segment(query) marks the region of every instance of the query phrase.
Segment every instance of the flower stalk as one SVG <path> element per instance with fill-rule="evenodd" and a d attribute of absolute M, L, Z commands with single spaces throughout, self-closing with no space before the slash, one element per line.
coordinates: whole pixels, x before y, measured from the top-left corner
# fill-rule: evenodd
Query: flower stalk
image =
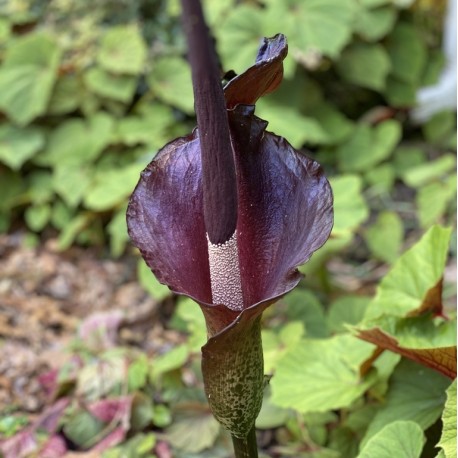
<path fill-rule="evenodd" d="M 263 40 L 253 65 L 221 87 L 215 51 L 198 0 L 182 0 L 184 22 L 188 44 L 188 55 L 191 66 L 198 126 L 191 134 L 174 140 L 163 147 L 145 169 L 130 199 L 127 211 L 127 224 L 130 237 L 159 281 L 176 293 L 187 295 L 198 303 L 205 317 L 208 339 L 202 350 L 202 371 L 206 395 L 214 416 L 232 435 L 236 458 L 255 458 L 257 453 L 254 425 L 262 404 L 264 381 L 263 357 L 261 337 L 261 318 L 264 310 L 295 287 L 302 277 L 296 267 L 306 262 L 328 239 L 333 224 L 332 191 L 319 164 L 293 148 L 285 139 L 267 131 L 267 122 L 255 116 L 255 101 L 278 88 L 283 76 L 283 61 L 287 54 L 286 38 L 281 34 Z"/>

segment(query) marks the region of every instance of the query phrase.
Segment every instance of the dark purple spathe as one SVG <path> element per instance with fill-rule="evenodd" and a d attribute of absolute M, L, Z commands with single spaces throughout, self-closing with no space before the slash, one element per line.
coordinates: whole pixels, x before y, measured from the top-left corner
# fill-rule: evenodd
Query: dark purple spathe
<path fill-rule="evenodd" d="M 236 171 L 238 200 L 237 236 L 244 309 L 284 294 L 297 284 L 300 278 L 296 267 L 305 262 L 328 239 L 333 223 L 332 192 L 319 164 L 297 151 L 283 138 L 266 131 L 267 123 L 255 116 L 253 103 L 261 96 L 277 87 L 282 74 L 281 62 L 286 54 L 286 42 L 282 35 L 266 40 L 256 64 L 225 87 L 228 106 L 238 105 L 227 111 Z M 210 309 L 216 307 L 222 315 L 212 327 L 216 332 L 232 322 L 237 313 L 212 304 L 207 240 L 203 211 L 202 174 L 199 133 L 197 128 L 190 136 L 174 140 L 163 148 L 145 170 L 131 198 L 127 213 L 129 234 L 157 278 L 176 292 L 193 297 L 202 305 L 208 322 L 214 314 Z M 239 87 L 238 92 L 230 88 Z"/>

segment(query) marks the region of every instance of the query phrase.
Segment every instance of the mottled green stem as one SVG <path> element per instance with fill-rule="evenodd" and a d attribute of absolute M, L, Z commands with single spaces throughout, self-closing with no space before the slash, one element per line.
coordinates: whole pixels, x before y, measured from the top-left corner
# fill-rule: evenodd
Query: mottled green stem
<path fill-rule="evenodd" d="M 257 442 L 256 437 L 255 430 L 254 425 L 244 440 L 235 436 L 232 436 L 235 458 L 258 458 Z"/>

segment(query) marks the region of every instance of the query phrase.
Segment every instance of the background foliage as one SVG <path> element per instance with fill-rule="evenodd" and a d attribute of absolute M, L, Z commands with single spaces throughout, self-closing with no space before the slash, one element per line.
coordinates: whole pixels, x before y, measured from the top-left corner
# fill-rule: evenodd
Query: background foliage
<path fill-rule="evenodd" d="M 288 37 L 289 55 L 285 63 L 285 80 L 278 91 L 257 103 L 257 115 L 269 121 L 269 128 L 320 161 L 329 176 L 335 196 L 335 224 L 331 239 L 302 270 L 307 276 L 302 285 L 266 314 L 263 340 L 267 372 L 275 372 L 258 423 L 259 429 L 271 430 L 276 456 L 315 457 L 369 457 L 400 456 L 401 446 L 409 457 L 455 456 L 450 437 L 452 414 L 444 417 L 442 438 L 440 420 L 450 379 L 420 364 L 425 351 L 436 355 L 434 361 L 447 358 L 456 341 L 453 329 L 455 312 L 446 308 L 455 293 L 449 285 L 437 289 L 449 252 L 450 231 L 433 224 L 454 225 L 456 209 L 455 113 L 443 110 L 421 125 L 413 122 L 410 115 L 419 88 L 434 83 L 445 63 L 440 47 L 444 2 L 397 0 L 222 0 L 205 4 L 224 71 L 241 71 L 252 63 L 261 37 L 281 32 Z M 141 171 L 160 147 L 175 137 L 189 132 L 195 124 L 191 83 L 179 21 L 179 1 L 152 0 L 52 1 L 40 0 L 9 0 L 0 4 L 0 229 L 5 232 L 26 226 L 31 244 L 57 234 L 61 251 L 74 244 L 109 248 L 109 256 L 120 257 L 128 247 L 125 219 L 126 204 Z M 150 430 L 165 431 L 178 456 L 227 456 L 227 439 L 205 409 L 201 389 L 184 388 L 183 375 L 190 371 L 198 378 L 199 347 L 205 339 L 203 320 L 189 300 L 179 300 L 170 326 L 190 335 L 184 344 L 149 361 L 143 354 L 116 356 L 129 362 L 129 392 L 137 401 L 133 409 L 127 442 L 105 453 L 107 457 L 148 457 L 158 438 Z M 86 449 L 105 426 L 99 421 L 88 422 L 87 413 L 75 409 L 64 427 L 74 443 Z M 138 268 L 139 281 L 160 301 L 168 297 L 168 290 L 157 283 L 141 261 Z M 113 355 L 89 349 L 84 363 L 88 373 Z M 413 362 L 389 351 L 372 361 L 374 345 L 393 349 L 393 340 Z M 92 400 L 119 392 L 116 376 L 111 390 L 86 393 Z M 426 232 L 420 243 L 402 257 L 399 256 Z M 373 299 L 375 283 L 386 274 Z M 355 338 L 357 332 L 373 345 Z M 79 387 L 81 375 L 72 382 Z M 427 294 L 434 289 L 434 300 Z"/>

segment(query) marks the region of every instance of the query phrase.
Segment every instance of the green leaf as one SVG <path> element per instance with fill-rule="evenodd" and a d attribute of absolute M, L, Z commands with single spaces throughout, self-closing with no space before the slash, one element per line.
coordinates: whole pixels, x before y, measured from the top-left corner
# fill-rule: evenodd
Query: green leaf
<path fill-rule="evenodd" d="M 186 345 L 183 344 L 174 348 L 166 353 L 155 357 L 152 362 L 151 367 L 150 375 L 154 383 L 161 375 L 167 372 L 181 368 L 185 364 L 187 360 L 189 355 L 189 351 Z"/>
<path fill-rule="evenodd" d="M 387 349 L 435 370 L 451 378 L 456 377 L 457 370 L 456 363 L 456 321 L 433 321 L 430 315 L 401 319 L 393 317 L 386 317 L 359 325 L 357 331 L 357 337 L 374 344 L 383 350 Z"/>
<path fill-rule="evenodd" d="M 390 75 L 387 78 L 385 94 L 388 101 L 390 105 L 397 108 L 401 108 L 412 107 L 416 104 L 417 96 L 416 97 L 417 89 L 417 85 L 413 83 L 403 81 L 394 76 Z"/>
<path fill-rule="evenodd" d="M 205 320 L 203 314 L 197 309 L 198 305 L 192 300 L 188 298 L 184 298 L 179 301 L 175 311 L 174 318 L 175 320 L 183 322 L 185 327 L 179 330 L 187 330 L 190 334 L 188 341 L 188 346 L 192 351 L 200 353 L 200 349 L 205 343 L 207 339 Z"/>
<path fill-rule="evenodd" d="M 68 165 L 64 162 L 61 166 L 59 163 L 55 165 L 53 176 L 53 187 L 57 194 L 62 197 L 62 198 L 68 206 L 73 208 L 78 206 L 90 185 L 93 173 L 89 166 Z"/>
<path fill-rule="evenodd" d="M 369 297 L 363 296 L 345 295 L 335 300 L 330 306 L 328 311 L 327 320 L 330 331 L 334 333 L 338 333 L 349 332 L 345 325 L 352 325 L 358 323 L 363 318 L 365 311 L 370 299 Z"/>
<path fill-rule="evenodd" d="M 268 130 L 273 132 L 288 139 L 291 144 L 299 148 L 305 143 L 314 144 L 319 144 L 326 143 L 328 139 L 327 134 L 315 119 L 303 115 L 293 108 L 283 105 L 276 104 L 266 100 L 261 99 L 256 106 L 256 111 L 258 116 L 269 121 Z"/>
<path fill-rule="evenodd" d="M 93 162 L 100 154 L 110 141 L 114 124 L 113 119 L 105 113 L 101 112 L 92 116 L 85 121 L 81 119 L 70 119 L 61 124 L 51 132 L 45 151 L 37 157 L 36 162 L 42 165 L 48 165 L 53 167 L 66 165 L 73 167 L 77 165 Z"/>
<path fill-rule="evenodd" d="M 48 171 L 40 170 L 38 169 L 28 175 L 27 180 L 27 186 L 28 188 L 27 193 L 31 202 L 35 204 L 41 204 L 49 202 L 53 197 L 52 174 Z"/>
<path fill-rule="evenodd" d="M 167 129 L 176 122 L 175 121 L 171 108 L 158 103 L 146 107 L 137 114 L 124 117 L 117 123 L 116 137 L 115 141 L 131 146 L 138 144 L 146 144 L 158 149 L 162 147 L 170 138 L 170 134 Z"/>
<path fill-rule="evenodd" d="M 425 152 L 422 149 L 415 146 L 405 145 L 402 144 L 396 148 L 394 154 L 393 163 L 397 178 L 398 177 L 402 177 L 410 168 L 415 167 L 423 163 L 427 160 Z"/>
<path fill-rule="evenodd" d="M 392 30 L 397 18 L 397 10 L 390 5 L 374 9 L 360 8 L 355 24 L 355 30 L 361 37 L 367 41 L 377 41 L 383 38 Z M 382 5 L 388 3 L 387 1 L 379 2 L 380 5 Z M 371 8 L 379 5 L 372 5 Z"/>
<path fill-rule="evenodd" d="M 84 80 L 89 90 L 99 96 L 123 102 L 129 102 L 133 97 L 137 83 L 137 79 L 135 76 L 114 74 L 97 67 L 93 67 L 86 72 L 84 76 Z"/>
<path fill-rule="evenodd" d="M 341 170 L 346 171 L 364 171 L 373 167 L 389 157 L 400 139 L 402 134 L 401 124 L 395 120 L 387 120 L 374 127 L 362 123 L 358 125 L 350 139 L 346 142 L 337 150 L 338 160 Z"/>
<path fill-rule="evenodd" d="M 160 100 L 166 103 L 176 107 L 188 114 L 194 114 L 194 103 L 191 79 L 191 73 L 188 64 L 182 58 L 170 56 L 159 58 L 155 61 L 153 69 L 149 75 L 148 79 L 151 89 Z"/>
<path fill-rule="evenodd" d="M 59 63 L 61 52 L 54 38 L 44 33 L 30 33 L 16 40 L 7 51 L 0 70 L 0 108 L 5 111 L 10 118 L 21 126 L 25 125 L 38 116 L 45 113 L 57 75 L 57 70 Z"/>
<path fill-rule="evenodd" d="M 438 220 L 446 211 L 449 203 L 453 201 L 456 195 L 457 184 L 456 179 L 456 174 L 443 182 L 434 182 L 421 187 L 418 191 L 416 198 L 416 203 L 418 210 L 418 217 L 421 227 L 426 228 L 433 224 L 438 222 Z"/>
<path fill-rule="evenodd" d="M 392 75 L 404 82 L 417 84 L 420 80 L 426 61 L 426 49 L 421 36 L 412 24 L 404 22 L 399 22 L 392 33 L 388 36 L 387 48 L 392 64 Z"/>
<path fill-rule="evenodd" d="M 443 428 L 441 438 L 439 444 L 437 445 L 443 449 L 446 458 L 454 458 L 457 454 L 457 399 L 456 401 L 457 388 L 456 379 L 447 390 L 447 398 L 442 416 L 442 420 Z"/>
<path fill-rule="evenodd" d="M 373 44 L 355 43 L 345 49 L 337 63 L 337 70 L 344 80 L 363 87 L 379 91 L 383 90 L 385 86 L 385 80 L 391 68 L 391 64 L 388 56 L 385 50 L 381 45 Z"/>
<path fill-rule="evenodd" d="M 284 409 L 277 406 L 271 402 L 270 398 L 271 396 L 269 387 L 266 387 L 262 407 L 260 412 L 256 420 L 256 429 L 270 429 L 277 428 L 285 424 L 290 417 L 291 419 L 291 411 L 288 409 Z"/>
<path fill-rule="evenodd" d="M 289 320 L 300 321 L 304 324 L 306 337 L 319 338 L 326 337 L 328 333 L 323 307 L 315 296 L 309 291 L 301 288 L 296 288 L 281 300 L 286 304 L 286 314 Z"/>
<path fill-rule="evenodd" d="M 408 360 L 402 360 L 395 370 L 390 380 L 388 393 L 385 402 L 379 409 L 370 425 L 361 445 L 363 450 L 367 441 L 385 426 L 397 420 L 406 421 L 415 421 L 421 428 L 425 429 L 432 425 L 439 417 L 442 411 L 445 400 L 445 390 L 450 384 L 450 380 L 437 372 Z"/>
<path fill-rule="evenodd" d="M 456 157 L 451 154 L 443 154 L 442 156 L 435 160 L 423 163 L 408 169 L 402 176 L 404 182 L 411 187 L 418 188 L 439 178 L 456 168 Z"/>
<path fill-rule="evenodd" d="M 123 168 L 102 169 L 97 171 L 94 181 L 88 189 L 84 197 L 84 205 L 91 210 L 102 211 L 113 208 L 117 205 L 125 202 L 127 198 L 131 193 L 138 181 L 140 172 L 142 168 L 142 164 L 133 164 Z"/>
<path fill-rule="evenodd" d="M 450 111 L 444 111 L 437 113 L 423 126 L 423 130 L 426 140 L 433 144 L 442 145 L 447 144 L 446 141 L 450 136 L 456 132 L 456 121 L 454 112 Z"/>
<path fill-rule="evenodd" d="M 226 68 L 233 68 L 238 74 L 253 65 L 259 46 L 260 40 L 263 36 L 264 30 L 267 37 L 277 33 L 272 30 L 272 26 L 267 23 L 267 17 L 261 10 L 250 5 L 243 4 L 231 9 L 221 27 L 219 35 L 219 50 L 222 56 Z"/>
<path fill-rule="evenodd" d="M 81 98 L 84 97 L 84 88 L 81 79 L 74 74 L 66 74 L 59 77 L 54 86 L 50 101 L 48 106 L 47 113 L 53 115 L 60 115 L 73 112 L 80 106 Z"/>
<path fill-rule="evenodd" d="M 17 202 L 18 198 L 21 194 L 24 188 L 24 182 L 21 178 L 19 174 L 8 169 L 0 169 L 0 193 L 1 197 L 0 202 L 0 210 L 8 210 L 14 206 Z"/>
<path fill-rule="evenodd" d="M 130 392 L 138 390 L 142 388 L 146 385 L 148 377 L 149 369 L 149 362 L 145 354 L 142 354 L 134 361 L 129 365 L 127 377 L 128 381 L 129 390 Z"/>
<path fill-rule="evenodd" d="M 278 364 L 275 375 L 271 381 L 272 393 L 272 402 L 281 407 L 288 407 L 303 412 L 322 412 L 349 406 L 367 390 L 373 382 L 372 377 L 362 378 L 359 373 L 360 365 L 372 354 L 374 346 L 368 345 L 362 345 L 351 335 L 345 334 L 322 340 L 305 340 L 291 349 L 285 357 Z"/>
<path fill-rule="evenodd" d="M 430 309 L 441 310 L 441 294 L 440 281 L 442 277 L 449 245 L 451 229 L 434 226 L 415 245 L 404 253 L 395 263 L 389 272 L 380 283 L 375 297 L 368 306 L 365 317 L 367 319 L 372 319 L 384 315 L 391 315 L 401 317 L 408 315 L 417 314 Z"/>
<path fill-rule="evenodd" d="M 140 285 L 155 299 L 158 301 L 161 301 L 165 298 L 171 295 L 170 289 L 166 286 L 160 283 L 159 282 L 146 264 L 142 259 L 139 259 L 137 266 L 137 274 Z"/>
<path fill-rule="evenodd" d="M 82 410 L 70 417 L 64 424 L 63 429 L 67 438 L 82 448 L 86 448 L 92 445 L 92 441 L 97 438 L 100 433 L 104 430 L 105 424 L 86 411 Z"/>
<path fill-rule="evenodd" d="M 425 440 L 423 432 L 419 425 L 412 421 L 394 421 L 383 428 L 368 441 L 357 458 L 389 458 L 393 457 L 400 458 L 420 458 Z"/>
<path fill-rule="evenodd" d="M 103 37 L 101 43 L 97 56 L 97 60 L 101 66 L 109 72 L 136 75 L 142 72 L 145 62 L 147 50 L 139 29 L 137 25 L 120 25 L 109 28 Z"/>
<path fill-rule="evenodd" d="M 191 453 L 195 453 L 200 452 L 207 448 L 211 447 L 215 442 L 220 430 L 220 426 L 214 418 L 206 405 L 198 404 L 184 407 L 176 412 L 173 423 L 166 431 L 167 440 L 175 447 L 184 451 Z"/>
<path fill-rule="evenodd" d="M 281 332 L 275 332 L 267 329 L 262 331 L 262 336 L 264 360 L 264 372 L 270 374 L 274 372 L 279 362 L 291 348 L 294 348 L 300 341 L 304 334 L 304 326 L 302 322 L 298 321 L 292 321 L 285 325 L 281 330 Z"/>
<path fill-rule="evenodd" d="M 290 38 L 292 51 L 297 49 L 306 53 L 313 50 L 331 57 L 336 57 L 351 38 L 353 21 L 356 13 L 355 3 L 351 0 L 288 0 L 280 3 L 284 14 L 275 17 L 289 17 L 289 21 L 285 21 L 285 34 Z"/>
<path fill-rule="evenodd" d="M 404 231 L 402 220 L 397 213 L 388 211 L 380 213 L 375 223 L 367 228 L 365 235 L 366 242 L 370 250 L 374 257 L 385 262 L 392 263 L 398 258 L 399 252 L 403 241 Z"/>
<path fill-rule="evenodd" d="M 376 191 L 380 193 L 389 193 L 392 191 L 396 176 L 395 175 L 395 169 L 391 163 L 384 163 L 380 165 L 365 173 L 364 177 L 368 184 L 372 186 L 372 191 Z"/>
<path fill-rule="evenodd" d="M 312 110 L 314 118 L 318 121 L 325 134 L 323 138 L 322 142 L 326 144 L 335 144 L 340 143 L 348 138 L 352 132 L 355 124 L 347 118 L 341 111 L 339 111 L 333 106 L 323 101 L 317 107 Z"/>
<path fill-rule="evenodd" d="M 36 232 L 41 231 L 46 225 L 49 221 L 51 216 L 51 208 L 49 204 L 41 204 L 28 207 L 25 212 L 24 216 L 28 227 L 32 230 Z"/>
<path fill-rule="evenodd" d="M 334 197 L 334 221 L 333 234 L 337 234 L 346 233 L 355 229 L 364 221 L 366 220 L 369 215 L 368 207 L 361 193 L 362 181 L 360 177 L 355 175 L 339 175 L 341 176 L 331 178 L 330 181 Z"/>
<path fill-rule="evenodd" d="M 0 161 L 15 170 L 19 170 L 24 162 L 25 162 L 36 154 L 44 145 L 44 137 L 43 133 L 40 129 L 33 127 L 19 128 L 10 124 L 0 125 Z"/>
<path fill-rule="evenodd" d="M 127 229 L 126 216 L 126 207 L 122 207 L 113 217 L 107 227 L 108 234 L 110 235 L 110 251 L 112 256 L 116 258 L 122 255 L 124 251 L 126 245 L 129 240 Z"/>

